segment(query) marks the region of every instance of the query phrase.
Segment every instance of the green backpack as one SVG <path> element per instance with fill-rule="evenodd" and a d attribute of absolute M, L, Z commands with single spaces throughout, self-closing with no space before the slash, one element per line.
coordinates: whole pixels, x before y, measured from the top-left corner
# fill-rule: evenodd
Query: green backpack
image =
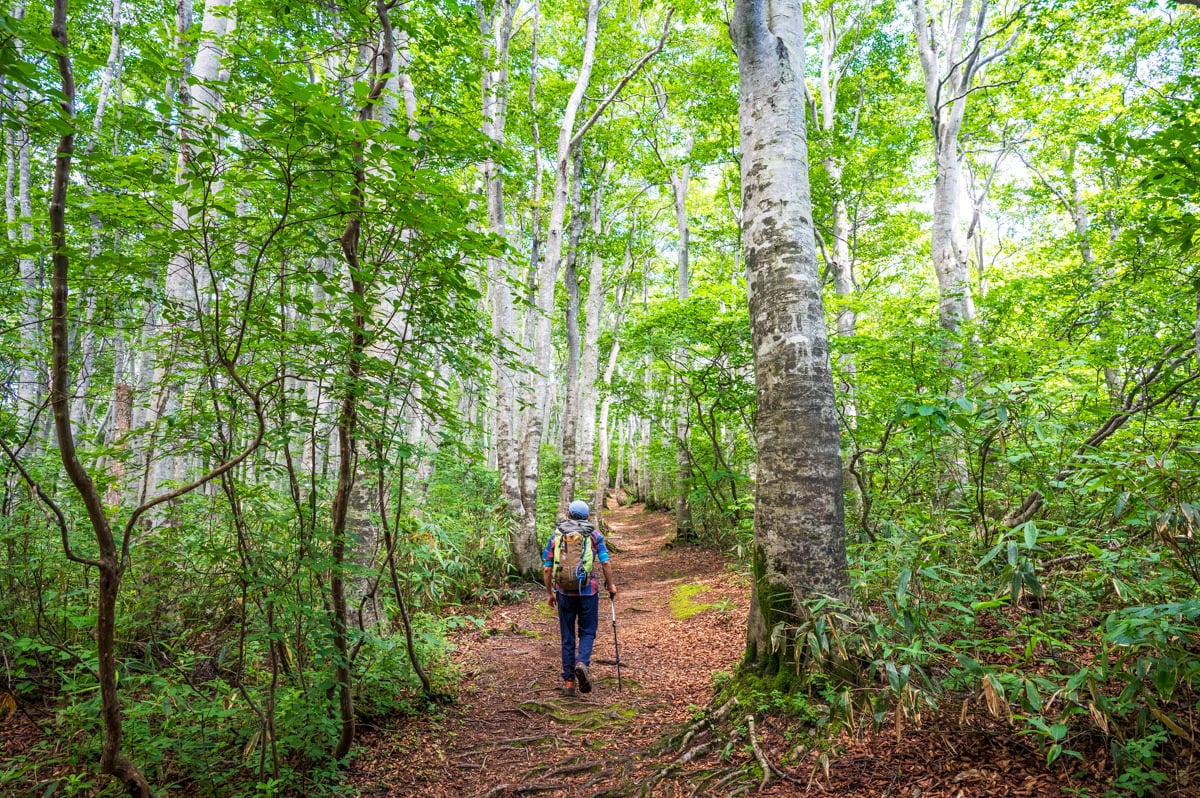
<path fill-rule="evenodd" d="M 553 583 L 558 589 L 568 593 L 579 593 L 583 591 L 591 577 L 595 559 L 593 525 L 583 521 L 571 519 L 556 525 L 553 549 L 554 556 L 552 574 Z"/>

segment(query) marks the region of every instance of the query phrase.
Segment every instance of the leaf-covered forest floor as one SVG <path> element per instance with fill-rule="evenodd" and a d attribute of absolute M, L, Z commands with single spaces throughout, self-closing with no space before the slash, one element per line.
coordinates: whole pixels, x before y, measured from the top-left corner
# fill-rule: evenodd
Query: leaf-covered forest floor
<path fill-rule="evenodd" d="M 623 690 L 618 691 L 610 610 L 604 594 L 593 662 L 594 692 L 569 699 L 559 689 L 559 642 L 556 616 L 536 589 L 524 601 L 491 610 L 481 627 L 469 627 L 456 636 L 456 660 L 462 675 L 456 701 L 437 714 L 364 728 L 348 776 L 351 787 L 365 796 L 411 796 L 493 798 L 533 795 L 579 798 L 649 795 L 675 798 L 753 794 L 776 796 L 901 796 L 915 798 L 990 796 L 1103 795 L 1105 775 L 1074 760 L 1047 767 L 1033 744 L 1003 725 L 972 717 L 963 720 L 958 706 L 922 720 L 920 729 L 909 723 L 844 734 L 827 760 L 805 750 L 806 731 L 794 721 L 757 716 L 753 736 L 761 754 L 778 773 L 760 793 L 759 758 L 750 742 L 745 706 L 730 709 L 716 732 L 695 720 L 713 697 L 713 673 L 735 669 L 743 651 L 750 592 L 748 578 L 730 568 L 718 552 L 666 545 L 674 530 L 674 517 L 633 506 L 609 509 L 605 516 L 619 591 L 616 607 Z M 664 750 L 663 741 L 674 734 L 676 743 Z"/>

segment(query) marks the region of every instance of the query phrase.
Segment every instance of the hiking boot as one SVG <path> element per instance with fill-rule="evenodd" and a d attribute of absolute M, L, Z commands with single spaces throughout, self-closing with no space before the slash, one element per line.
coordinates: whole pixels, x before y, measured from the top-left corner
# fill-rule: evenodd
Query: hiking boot
<path fill-rule="evenodd" d="M 574 672 L 579 685 L 580 692 L 585 693 L 590 693 L 592 689 L 592 685 L 588 670 L 588 666 L 584 663 L 577 663 Z"/>
<path fill-rule="evenodd" d="M 566 680 L 563 685 L 563 694 L 569 697 L 574 697 L 576 694 L 576 690 L 574 682 Z"/>

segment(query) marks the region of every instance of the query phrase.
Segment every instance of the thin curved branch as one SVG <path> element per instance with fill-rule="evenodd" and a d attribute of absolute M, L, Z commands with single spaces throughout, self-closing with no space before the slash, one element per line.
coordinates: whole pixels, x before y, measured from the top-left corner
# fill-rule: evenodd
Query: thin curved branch
<path fill-rule="evenodd" d="M 161 504 L 178 498 L 231 470 L 242 462 L 259 447 L 265 435 L 266 423 L 261 398 L 261 391 L 279 380 L 271 381 L 257 390 L 252 390 L 236 370 L 232 361 L 222 358 L 221 363 L 230 377 L 252 403 L 257 425 L 255 437 L 244 449 L 231 459 L 219 465 L 190 483 L 162 494 L 144 502 L 134 510 L 124 527 L 122 538 L 122 569 L 128 561 L 132 532 L 137 522 L 144 513 Z"/>
<path fill-rule="evenodd" d="M 69 529 L 66 517 L 60 508 L 44 491 L 25 469 L 14 451 L 8 446 L 7 442 L 0 440 L 0 445 L 10 460 L 33 493 L 53 515 L 53 519 L 60 530 L 63 549 L 68 560 L 92 567 L 100 567 L 100 563 L 95 560 L 81 557 L 73 553 L 69 540 Z"/>

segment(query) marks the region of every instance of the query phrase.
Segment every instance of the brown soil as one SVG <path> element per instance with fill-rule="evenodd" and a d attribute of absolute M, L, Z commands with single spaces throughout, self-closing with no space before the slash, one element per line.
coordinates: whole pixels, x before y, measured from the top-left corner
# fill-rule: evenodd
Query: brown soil
<path fill-rule="evenodd" d="M 805 730 L 770 718 L 756 718 L 755 741 L 772 768 L 789 761 L 760 793 L 761 770 L 747 734 L 744 708 L 732 710 L 718 732 L 694 721 L 712 698 L 713 673 L 735 669 L 743 650 L 750 591 L 747 577 L 727 568 L 728 561 L 715 552 L 666 545 L 674 531 L 674 518 L 633 506 L 605 512 L 619 592 L 616 602 L 622 688 L 618 692 L 610 611 L 604 597 L 592 669 L 595 691 L 569 699 L 559 689 L 558 621 L 539 590 L 523 602 L 491 610 L 484 627 L 459 634 L 456 657 L 463 674 L 458 700 L 438 715 L 365 731 L 348 777 L 360 795 L 495 798 L 529 795 L 587 798 L 606 796 L 728 796 L 752 793 L 775 796 L 902 796 L 908 798 L 995 796 L 1103 795 L 1102 774 L 1087 771 L 1075 759 L 1047 768 L 1033 746 L 998 723 L 963 724 L 958 717 L 927 718 L 920 730 L 909 723 L 845 736 L 828 757 L 804 753 Z M 701 586 L 690 601 L 710 607 L 683 619 L 670 601 Z M 663 741 L 692 725 L 697 731 L 687 742 L 666 749 Z"/>
<path fill-rule="evenodd" d="M 592 665 L 593 693 L 570 698 L 561 693 L 558 621 L 539 590 L 525 601 L 491 611 L 484 628 L 463 633 L 456 639 L 458 662 L 463 672 L 458 699 L 443 715 L 364 733 L 349 776 L 365 796 L 455 796 L 532 794 L 537 787 L 545 794 L 583 795 L 634 783 L 658 764 L 645 752 L 668 731 L 686 722 L 709 701 L 713 672 L 734 668 L 743 646 L 749 591 L 745 578 L 726 570 L 726 561 L 717 553 L 685 547 L 664 548 L 674 529 L 673 518 L 631 506 L 605 512 L 618 595 L 615 604 L 621 664 L 621 690 L 617 684 L 611 609 L 604 594 Z M 669 604 L 678 587 L 692 585 L 708 589 L 692 595 L 693 604 L 718 604 L 681 620 L 673 615 Z"/>

